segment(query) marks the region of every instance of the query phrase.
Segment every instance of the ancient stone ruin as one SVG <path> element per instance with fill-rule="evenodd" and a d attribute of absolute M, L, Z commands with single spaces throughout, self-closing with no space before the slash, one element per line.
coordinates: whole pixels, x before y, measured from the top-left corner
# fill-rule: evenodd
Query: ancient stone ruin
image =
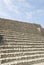
<path fill-rule="evenodd" d="M 6 19 L 1 19 L 0 17 L 0 65 L 34 65 L 39 63 L 43 63 L 44 61 L 44 28 L 43 28 L 38 24 L 27 23 L 23 23 L 19 21 L 20 22 Z"/>

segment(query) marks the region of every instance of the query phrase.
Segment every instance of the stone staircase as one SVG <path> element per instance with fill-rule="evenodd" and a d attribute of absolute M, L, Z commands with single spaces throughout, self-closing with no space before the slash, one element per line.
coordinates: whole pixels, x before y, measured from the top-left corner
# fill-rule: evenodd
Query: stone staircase
<path fill-rule="evenodd" d="M 0 65 L 34 65 L 35 64 L 44 62 L 44 34 L 41 33 L 44 32 L 44 30 L 41 29 L 43 28 L 39 25 L 35 24 L 29 24 L 15 21 L 13 21 L 5 19 L 0 19 L 0 36 L 1 34 L 3 38 L 1 43 L 0 41 Z M 39 28 L 40 28 L 40 30 L 36 29 Z M 11 24 L 12 23 L 14 24 Z"/>

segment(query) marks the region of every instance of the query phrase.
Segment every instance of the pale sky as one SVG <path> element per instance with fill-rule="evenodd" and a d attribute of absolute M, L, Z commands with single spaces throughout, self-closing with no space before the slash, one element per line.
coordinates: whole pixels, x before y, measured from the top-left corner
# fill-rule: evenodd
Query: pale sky
<path fill-rule="evenodd" d="M 40 24 L 43 28 L 44 26 L 44 0 L 0 0 L 0 18 L 5 18 L 15 20 L 26 22 L 31 23 L 35 23 Z"/>

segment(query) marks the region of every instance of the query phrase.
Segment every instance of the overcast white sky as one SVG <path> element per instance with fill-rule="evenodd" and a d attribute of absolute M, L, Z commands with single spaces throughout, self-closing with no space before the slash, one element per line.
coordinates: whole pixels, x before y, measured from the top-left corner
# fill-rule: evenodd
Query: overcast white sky
<path fill-rule="evenodd" d="M 0 0 L 0 18 L 5 18 L 10 19 L 17 20 L 20 21 L 18 20 L 25 22 L 34 23 L 41 24 L 44 28 L 44 0 Z"/>

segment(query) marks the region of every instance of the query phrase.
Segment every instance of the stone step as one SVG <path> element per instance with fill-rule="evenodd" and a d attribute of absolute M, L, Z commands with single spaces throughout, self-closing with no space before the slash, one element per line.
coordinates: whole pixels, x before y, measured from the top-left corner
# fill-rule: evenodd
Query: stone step
<path fill-rule="evenodd" d="M 44 48 L 43 47 L 41 48 L 35 48 L 37 47 L 33 48 L 34 47 L 30 48 L 21 48 L 23 47 L 19 48 L 20 47 L 16 48 L 15 47 L 13 48 L 9 47 L 11 48 L 8 48 L 4 49 L 6 48 L 2 49 L 4 48 L 0 49 L 0 51 L 7 51 L 11 50 L 9 51 L 14 50 L 31 50 L 29 49 L 33 50 L 31 49 L 36 50 L 34 49 L 38 50 L 40 49 L 43 50 Z"/>
<path fill-rule="evenodd" d="M 22 39 L 11 39 L 13 40 L 9 39 L 2 39 L 6 42 L 27 42 L 38 43 L 44 43 L 44 40 L 43 40 L 39 41 L 41 40 L 29 39 L 28 40 Z"/>
<path fill-rule="evenodd" d="M 17 56 L 11 57 L 0 58 L 0 60 L 10 60 L 14 59 L 15 60 L 19 60 L 19 61 L 27 58 L 27 59 L 31 60 L 29 59 L 41 58 L 39 57 L 44 57 L 44 54 L 38 55 L 40 54 L 35 54 L 37 55 L 26 55 L 22 56 L 24 55 L 20 56 L 21 55 Z"/>
<path fill-rule="evenodd" d="M 18 48 L 44 48 L 44 44 L 12 44 L 6 45 L 8 44 L 4 45 L 0 45 L 0 49 L 5 47 L 6 49 L 6 47 L 9 48 L 7 47 L 13 48 L 11 47 L 15 48 L 13 47 Z"/>
<path fill-rule="evenodd" d="M 32 55 L 32 56 L 29 56 L 29 55 L 27 56 L 25 55 L 25 56 L 19 56 L 19 57 L 8 57 L 8 58 L 2 58 L 2 59 L 0 59 L 1 60 L 6 62 L 2 62 L 2 63 L 10 62 L 10 61 L 14 60 L 14 61 L 18 61 L 18 60 L 21 61 L 21 60 L 26 60 L 26 57 L 28 60 L 35 59 L 36 58 L 37 59 L 38 58 L 39 59 L 39 58 L 44 58 L 44 55 L 37 55 L 37 56 L 35 55 L 35 56 Z M 10 60 L 8 61 L 8 60 Z M 5 60 L 6 60 L 6 61 Z"/>
<path fill-rule="evenodd" d="M 38 55 L 38 53 L 41 54 L 43 53 L 44 55 L 44 51 L 25 51 L 21 52 L 23 51 L 20 51 L 16 52 L 8 52 L 10 53 L 6 52 L 8 53 L 2 53 L 4 52 L 0 53 L 0 55 L 4 55 L 13 54 L 17 55 L 18 53 L 18 55 L 21 54 L 31 54 L 32 56 L 32 53 L 35 54 L 37 53 Z"/>
<path fill-rule="evenodd" d="M 16 65 L 20 63 L 22 64 L 23 63 L 30 63 L 28 64 L 37 63 L 41 62 L 39 61 L 44 62 L 44 57 L 39 58 L 31 59 L 26 60 L 28 59 L 22 60 L 19 61 L 19 60 L 16 61 L 14 60 L 10 62 L 6 62 L 1 64 L 2 65 L 8 65 L 15 64 Z"/>
<path fill-rule="evenodd" d="M 15 36 L 5 36 L 5 39 L 25 39 L 23 40 L 28 39 L 26 40 L 31 39 L 39 39 L 40 40 L 41 39 L 42 41 L 42 37 L 40 37 L 29 35 L 31 36 L 28 35 L 27 37 L 23 36 L 17 36 L 19 37 Z"/>
<path fill-rule="evenodd" d="M 17 42 L 19 43 L 15 43 L 11 44 L 13 43 L 4 44 L 0 45 L 0 47 L 16 47 L 14 46 L 25 47 L 27 46 L 32 47 L 44 47 L 44 43 L 29 43 L 25 44 L 27 43 L 23 43 Z"/>
<path fill-rule="evenodd" d="M 10 48 L 8 47 L 13 48 L 44 48 L 44 44 L 11 44 L 13 45 L 10 44 L 6 45 L 8 44 L 4 45 L 0 45 L 0 49 L 4 48 L 2 49 L 6 48 Z"/>
<path fill-rule="evenodd" d="M 9 42 L 24 42 L 35 43 L 44 43 L 44 40 L 40 40 L 36 41 L 37 40 L 32 40 L 26 41 L 24 40 L 20 41 L 22 40 L 18 41 L 20 40 L 15 41 L 11 41 L 10 39 L 10 41 L 5 39 L 4 41 Z"/>
<path fill-rule="evenodd" d="M 26 46 L 20 45 L 7 45 L 9 46 L 5 45 L 6 46 L 0 46 L 0 49 L 6 49 L 4 48 L 8 49 L 7 48 L 9 49 L 10 46 L 10 50 L 12 47 L 13 49 L 16 48 L 21 48 L 25 49 L 28 48 L 26 49 L 31 48 L 44 48 L 44 45 L 39 45 L 41 46 L 37 45 L 24 45 Z"/>
<path fill-rule="evenodd" d="M 42 49 L 13 49 L 15 50 L 11 49 L 13 50 L 8 50 L 0 51 L 0 53 L 8 53 L 11 52 L 9 53 L 18 52 L 25 52 L 29 51 L 27 52 L 34 51 L 44 51 L 43 47 Z"/>
<path fill-rule="evenodd" d="M 20 53 L 13 53 L 7 54 L 3 54 L 2 53 L 1 58 L 13 57 L 20 56 L 24 55 L 22 56 L 27 55 L 44 55 L 44 52 L 32 52 L 24 53 L 18 52 Z"/>

